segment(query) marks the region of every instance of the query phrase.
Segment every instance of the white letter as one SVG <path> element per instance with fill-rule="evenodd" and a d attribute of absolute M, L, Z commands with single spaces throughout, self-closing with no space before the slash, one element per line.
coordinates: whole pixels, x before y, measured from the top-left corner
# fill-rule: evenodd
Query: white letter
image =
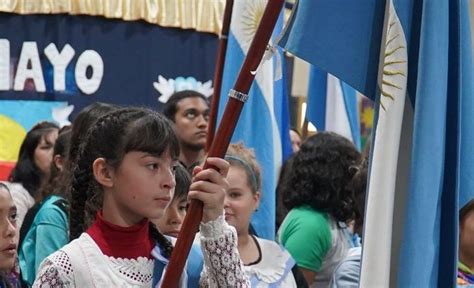
<path fill-rule="evenodd" d="M 45 49 L 44 52 L 47 57 L 51 63 L 54 69 L 54 91 L 62 91 L 66 90 L 65 76 L 65 72 L 68 65 L 72 59 L 75 54 L 74 49 L 68 44 L 65 45 L 63 49 L 60 54 L 54 43 L 50 43 Z"/>
<path fill-rule="evenodd" d="M 102 78 L 104 69 L 103 65 L 103 61 L 100 55 L 96 51 L 92 50 L 85 50 L 79 57 L 76 64 L 75 71 L 75 77 L 76 83 L 80 90 L 84 93 L 89 95 L 97 91 L 101 83 Z M 88 79 L 86 75 L 87 67 L 91 66 L 92 70 L 92 76 Z"/>
<path fill-rule="evenodd" d="M 5 91 L 10 89 L 10 48 L 9 41 L 6 39 L 0 39 L 0 91 Z"/>
<path fill-rule="evenodd" d="M 19 91 L 23 90 L 27 79 L 32 79 L 35 85 L 36 91 L 41 92 L 45 92 L 45 86 L 42 69 L 38 53 L 37 46 L 36 42 L 24 42 L 22 48 L 19 61 L 14 83 L 14 90 Z M 28 69 L 28 64 L 31 60 L 31 69 Z"/>

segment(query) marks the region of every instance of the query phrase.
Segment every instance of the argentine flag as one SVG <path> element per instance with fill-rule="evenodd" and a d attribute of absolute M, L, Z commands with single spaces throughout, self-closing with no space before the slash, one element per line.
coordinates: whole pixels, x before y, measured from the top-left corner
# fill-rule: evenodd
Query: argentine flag
<path fill-rule="evenodd" d="M 307 100 L 306 119 L 314 125 L 318 131 L 331 131 L 343 136 L 350 140 L 359 150 L 361 149 L 360 134 L 360 125 L 358 111 L 356 90 L 334 76 L 321 70 L 315 66 L 311 66 L 310 71 Z"/>
<path fill-rule="evenodd" d="M 235 143 L 241 141 L 246 147 L 254 149 L 258 161 L 262 169 L 262 187 L 260 205 L 259 209 L 253 215 L 251 223 L 258 236 L 267 239 L 274 239 L 275 233 L 275 194 L 276 184 L 283 157 L 290 152 L 288 109 L 286 104 L 286 93 L 284 93 L 283 56 L 280 49 L 276 49 L 273 56 L 268 50 L 263 61 L 257 69 L 255 79 L 249 91 L 249 98 L 245 104 L 231 141 Z M 219 115 L 217 119 L 221 119 L 227 99 L 227 94 L 234 84 L 268 1 L 261 0 L 234 1 L 223 76 L 221 98 L 219 105 Z M 281 30 L 283 18 L 281 14 L 272 37 L 276 38 Z"/>
<path fill-rule="evenodd" d="M 364 228 L 360 287 L 455 287 L 458 243 L 459 209 L 474 197 L 474 129 L 471 31 L 469 27 L 469 0 L 369 0 L 365 1 L 325 0 L 299 0 L 282 43 L 289 51 L 337 77 L 376 101 L 375 132 L 371 154 L 371 162 Z"/>

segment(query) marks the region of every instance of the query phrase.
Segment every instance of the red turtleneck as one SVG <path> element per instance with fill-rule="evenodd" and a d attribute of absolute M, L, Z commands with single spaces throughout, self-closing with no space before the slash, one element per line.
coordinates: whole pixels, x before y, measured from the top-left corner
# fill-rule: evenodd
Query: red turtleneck
<path fill-rule="evenodd" d="M 119 258 L 135 259 L 139 257 L 143 257 L 152 258 L 151 253 L 154 245 L 149 233 L 149 223 L 148 219 L 144 219 L 139 223 L 130 227 L 121 227 L 106 221 L 102 215 L 102 210 L 96 214 L 96 219 L 89 229 L 86 231 L 97 244 L 103 253 L 108 256 Z"/>

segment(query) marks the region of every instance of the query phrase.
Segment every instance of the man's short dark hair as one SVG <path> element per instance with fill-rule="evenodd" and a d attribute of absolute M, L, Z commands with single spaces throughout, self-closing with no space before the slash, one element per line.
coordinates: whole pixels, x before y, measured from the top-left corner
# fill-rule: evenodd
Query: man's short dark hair
<path fill-rule="evenodd" d="M 204 95 L 199 92 L 192 90 L 182 90 L 184 91 L 177 92 L 172 95 L 169 99 L 165 105 L 163 109 L 163 114 L 169 119 L 174 122 L 175 122 L 175 117 L 177 110 L 177 106 L 179 102 L 183 99 L 197 97 L 203 99 L 209 107 L 209 103 L 208 100 Z"/>

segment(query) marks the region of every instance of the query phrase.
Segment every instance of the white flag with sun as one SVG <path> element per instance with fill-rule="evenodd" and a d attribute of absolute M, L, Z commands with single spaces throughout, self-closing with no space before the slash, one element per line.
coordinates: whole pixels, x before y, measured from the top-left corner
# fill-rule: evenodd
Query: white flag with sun
<path fill-rule="evenodd" d="M 257 69 L 254 81 L 249 92 L 249 97 L 243 109 L 232 139 L 233 143 L 240 141 L 247 147 L 254 149 L 258 161 L 262 168 L 262 197 L 258 211 L 254 213 L 251 224 L 259 236 L 264 238 L 273 239 L 275 234 L 275 191 L 278 174 L 282 161 L 282 137 L 283 133 L 288 134 L 288 130 L 282 133 L 283 127 L 281 113 L 284 99 L 283 80 L 276 72 L 281 72 L 282 61 L 276 55 L 282 52 L 270 46 L 274 41 L 270 40 L 264 59 Z M 228 98 L 227 94 L 234 84 L 238 75 L 246 54 L 254 37 L 267 3 L 265 0 L 234 1 L 224 69 L 221 100 L 219 106 L 219 119 L 220 119 Z M 273 40 L 281 30 L 283 17 L 281 16 L 273 33 Z"/>

